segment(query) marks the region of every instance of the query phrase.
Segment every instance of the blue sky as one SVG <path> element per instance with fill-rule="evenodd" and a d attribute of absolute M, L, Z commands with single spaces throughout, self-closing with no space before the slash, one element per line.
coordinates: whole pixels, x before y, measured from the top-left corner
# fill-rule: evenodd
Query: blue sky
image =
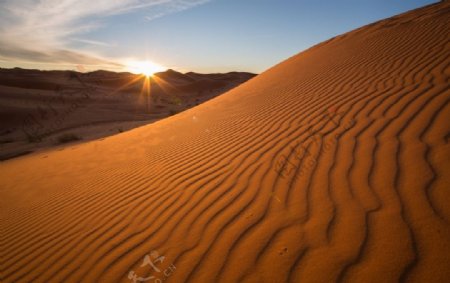
<path fill-rule="evenodd" d="M 128 69 L 129 62 L 149 60 L 169 68 L 184 71 L 211 72 L 246 71 L 259 73 L 287 58 L 313 45 L 366 24 L 435 2 L 423 0 L 343 0 L 337 1 L 289 0 L 122 0 L 118 1 L 104 0 L 21 0 L 5 0 L 0 3 L 0 67 L 20 67 L 46 69 L 74 69 L 81 64 L 85 70 L 106 69 L 121 71 Z"/>

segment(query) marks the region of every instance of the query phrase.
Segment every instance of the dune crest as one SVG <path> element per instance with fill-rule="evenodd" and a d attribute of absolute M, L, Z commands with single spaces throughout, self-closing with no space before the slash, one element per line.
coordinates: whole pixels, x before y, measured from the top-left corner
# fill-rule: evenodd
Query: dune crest
<path fill-rule="evenodd" d="M 442 2 L 366 26 L 308 49 L 221 96 L 174 116 L 120 135 L 51 152 L 21 157 L 0 163 L 1 236 L 0 241 L 2 282 L 131 282 L 152 277 L 168 282 L 446 282 L 450 277 L 450 162 L 449 19 L 450 3 Z"/>

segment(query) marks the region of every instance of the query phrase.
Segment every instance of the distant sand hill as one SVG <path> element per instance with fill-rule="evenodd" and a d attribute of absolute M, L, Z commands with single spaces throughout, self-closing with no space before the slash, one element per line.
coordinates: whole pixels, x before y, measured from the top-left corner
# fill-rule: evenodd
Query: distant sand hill
<path fill-rule="evenodd" d="M 450 4 L 445 1 L 363 27 L 310 48 L 221 96 L 176 115 L 122 134 L 45 153 L 36 153 L 0 163 L 0 203 L 1 208 L 0 259 L 1 282 L 226 282 L 450 282 L 450 113 L 449 66 Z"/>

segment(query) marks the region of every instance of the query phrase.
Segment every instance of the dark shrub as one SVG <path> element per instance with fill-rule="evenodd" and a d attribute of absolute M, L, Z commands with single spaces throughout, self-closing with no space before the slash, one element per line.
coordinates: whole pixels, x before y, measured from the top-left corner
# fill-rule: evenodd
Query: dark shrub
<path fill-rule="evenodd" d="M 59 137 L 58 138 L 58 142 L 61 143 L 67 143 L 69 142 L 81 140 L 82 139 L 74 134 L 68 133 L 69 134 L 65 134 Z"/>

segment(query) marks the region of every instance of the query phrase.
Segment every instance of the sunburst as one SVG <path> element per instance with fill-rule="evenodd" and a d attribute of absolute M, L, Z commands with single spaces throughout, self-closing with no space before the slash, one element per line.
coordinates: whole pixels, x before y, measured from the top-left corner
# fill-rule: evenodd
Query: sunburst
<path fill-rule="evenodd" d="M 154 75 L 155 73 L 160 72 L 167 70 L 168 69 L 163 66 L 148 60 L 144 61 L 132 61 L 127 64 L 127 69 L 132 73 L 145 75 L 146 77 L 150 77 Z"/>

